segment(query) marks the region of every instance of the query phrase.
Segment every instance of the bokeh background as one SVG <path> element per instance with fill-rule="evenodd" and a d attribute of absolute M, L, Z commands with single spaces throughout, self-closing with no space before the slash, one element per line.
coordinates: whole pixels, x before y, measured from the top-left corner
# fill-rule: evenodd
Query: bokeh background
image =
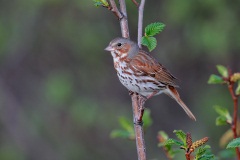
<path fill-rule="evenodd" d="M 109 138 L 112 130 L 119 128 L 118 118 L 122 116 L 132 119 L 132 111 L 130 98 L 127 91 L 120 83 L 117 78 L 110 53 L 104 51 L 110 40 L 121 35 L 119 23 L 113 14 L 105 8 L 94 6 L 94 2 L 90 0 L 0 0 L 0 159 L 5 160 L 90 160 L 101 159 L 108 160 L 137 159 L 135 141 Z M 144 26 L 150 23 L 158 21 L 166 24 L 165 30 L 157 37 L 159 46 L 151 53 L 179 79 L 181 97 L 197 117 L 197 122 L 191 121 L 185 114 L 176 102 L 164 95 L 154 97 L 146 103 L 146 107 L 150 109 L 153 125 L 145 132 L 148 160 L 166 159 L 163 150 L 158 148 L 157 134 L 159 130 L 164 130 L 173 138 L 173 129 L 181 129 L 192 133 L 193 139 L 199 139 L 206 136 L 210 137 L 209 143 L 216 155 L 221 149 L 218 144 L 221 136 L 229 127 L 215 127 L 215 119 L 217 115 L 212 106 L 218 104 L 232 109 L 232 101 L 226 87 L 219 85 L 208 85 L 207 81 L 211 73 L 217 73 L 215 65 L 220 64 L 231 67 L 233 71 L 240 71 L 240 1 L 236 0 L 229 1 L 209 0 L 163 0 L 159 1 L 146 1 L 144 19 Z M 131 38 L 136 41 L 137 27 L 137 10 L 130 0 L 127 0 L 127 6 Z"/>

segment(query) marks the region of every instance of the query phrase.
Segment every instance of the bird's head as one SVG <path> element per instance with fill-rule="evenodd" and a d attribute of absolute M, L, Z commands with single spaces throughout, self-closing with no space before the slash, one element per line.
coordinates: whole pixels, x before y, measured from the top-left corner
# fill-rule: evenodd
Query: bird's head
<path fill-rule="evenodd" d="M 139 49 L 138 45 L 134 42 L 129 39 L 120 37 L 113 39 L 105 49 L 106 51 L 110 51 L 111 52 L 113 57 L 114 57 L 114 56 L 123 58 L 126 57 L 131 58 L 133 57 L 138 53 Z"/>

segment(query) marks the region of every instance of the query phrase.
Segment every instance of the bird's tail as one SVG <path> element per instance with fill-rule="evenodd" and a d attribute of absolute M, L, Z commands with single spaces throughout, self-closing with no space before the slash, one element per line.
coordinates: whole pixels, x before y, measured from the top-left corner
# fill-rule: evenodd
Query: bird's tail
<path fill-rule="evenodd" d="M 168 86 L 167 90 L 165 91 L 165 95 L 166 94 L 175 100 L 183 109 L 190 118 L 196 121 L 196 119 L 192 112 L 190 110 L 180 98 L 180 96 L 176 89 L 172 86 Z"/>

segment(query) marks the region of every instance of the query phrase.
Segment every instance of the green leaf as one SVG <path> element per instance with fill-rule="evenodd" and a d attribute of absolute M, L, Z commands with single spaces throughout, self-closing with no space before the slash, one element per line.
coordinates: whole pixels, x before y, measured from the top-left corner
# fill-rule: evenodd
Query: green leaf
<path fill-rule="evenodd" d="M 176 137 L 180 140 L 185 144 L 186 144 L 186 134 L 181 130 L 174 130 L 173 133 L 175 133 Z"/>
<path fill-rule="evenodd" d="M 132 122 L 125 117 L 120 117 L 119 120 L 119 122 L 122 128 L 125 130 L 129 132 L 133 132 L 134 130 L 132 123 Z"/>
<path fill-rule="evenodd" d="M 195 160 L 209 160 L 214 159 L 215 156 L 212 154 L 210 148 L 212 148 L 208 145 L 203 146 L 205 147 L 200 147 L 197 151 L 196 153 Z"/>
<path fill-rule="evenodd" d="M 227 108 L 226 108 L 219 106 L 215 105 L 217 106 L 214 106 L 215 111 L 221 116 L 217 117 L 216 121 L 216 125 L 225 125 L 226 123 L 230 123 L 232 122 L 232 118 Z"/>
<path fill-rule="evenodd" d="M 142 119 L 144 123 L 143 124 L 144 130 L 145 130 L 152 125 L 152 120 L 150 115 L 151 111 L 149 109 L 145 109 L 144 114 Z"/>
<path fill-rule="evenodd" d="M 166 141 L 157 145 L 160 147 L 165 146 L 171 146 L 174 145 L 181 146 L 185 145 L 181 142 L 174 139 L 170 139 L 172 138 L 169 139 Z"/>
<path fill-rule="evenodd" d="M 104 4 L 100 1 L 102 0 L 92 0 L 94 1 L 94 5 L 97 7 L 102 6 Z"/>
<path fill-rule="evenodd" d="M 103 5 L 107 7 L 108 6 L 109 6 L 108 2 L 106 0 L 102 0 L 100 1 L 104 4 Z"/>
<path fill-rule="evenodd" d="M 237 95 L 240 95 L 240 79 L 238 82 L 238 85 L 235 91 L 236 96 Z"/>
<path fill-rule="evenodd" d="M 200 157 L 195 160 L 214 160 L 215 158 L 216 157 L 212 154 L 205 154 Z"/>
<path fill-rule="evenodd" d="M 226 116 L 225 117 L 230 114 L 229 113 L 229 112 L 227 108 L 216 105 L 215 104 L 214 108 L 217 113 L 222 116 Z"/>
<path fill-rule="evenodd" d="M 217 67 L 216 65 L 217 69 L 221 76 L 226 77 L 228 77 L 228 71 L 226 67 L 222 65 L 217 65 Z"/>
<path fill-rule="evenodd" d="M 227 124 L 227 120 L 226 117 L 222 116 L 220 116 L 216 118 L 216 124 L 217 126 L 226 125 Z"/>
<path fill-rule="evenodd" d="M 229 149 L 229 148 L 233 148 L 240 147 L 240 138 L 235 138 L 237 139 L 234 139 L 228 144 L 226 148 Z"/>
<path fill-rule="evenodd" d="M 165 24 L 158 22 L 154 22 L 156 23 L 152 23 L 148 25 L 145 29 L 145 35 L 148 36 L 154 36 L 162 31 L 163 31 L 163 30 L 165 26 Z"/>
<path fill-rule="evenodd" d="M 142 43 L 145 47 L 146 45 L 147 47 L 150 52 L 154 49 L 155 49 L 157 45 L 157 41 L 155 37 L 153 37 L 143 36 L 142 39 Z"/>
<path fill-rule="evenodd" d="M 220 84 L 224 83 L 224 80 L 219 76 L 212 74 L 209 79 L 208 82 L 208 84 Z"/>

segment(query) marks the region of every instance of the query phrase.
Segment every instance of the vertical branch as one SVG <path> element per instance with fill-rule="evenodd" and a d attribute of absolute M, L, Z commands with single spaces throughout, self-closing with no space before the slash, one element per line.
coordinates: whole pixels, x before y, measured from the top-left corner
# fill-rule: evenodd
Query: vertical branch
<path fill-rule="evenodd" d="M 232 98 L 234 104 L 233 117 L 233 121 L 231 125 L 231 128 L 234 136 L 234 140 L 236 138 L 238 138 L 237 132 L 238 112 L 238 97 L 235 95 L 234 90 L 234 83 L 231 79 L 232 73 L 229 67 L 228 70 L 228 75 L 229 73 L 228 80 L 228 88 Z M 238 160 L 240 160 L 240 152 L 238 147 L 234 150 L 236 150 L 236 154 L 238 158 Z"/>
<path fill-rule="evenodd" d="M 139 96 L 135 93 L 134 92 L 131 96 L 132 100 L 133 116 L 134 125 L 135 133 L 136 143 L 138 156 L 138 160 L 146 160 L 146 151 L 144 138 L 144 134 L 142 125 L 141 121 L 140 123 L 138 122 L 137 124 L 137 121 L 139 118 L 140 113 L 141 115 L 140 111 L 140 107 L 143 107 L 139 105 L 139 98 L 138 100 Z"/>
<path fill-rule="evenodd" d="M 231 127 L 234 137 L 234 139 L 238 137 L 237 132 L 237 128 L 238 112 L 238 99 L 233 90 L 233 87 L 234 83 L 230 81 L 229 85 L 228 86 L 229 91 L 233 100 L 234 106 L 233 119 L 233 123 L 232 121 Z M 238 159 L 239 160 L 240 160 L 240 152 L 238 147 L 236 148 L 236 152 Z"/>
<path fill-rule="evenodd" d="M 113 13 L 119 20 L 123 18 L 122 14 L 121 14 L 116 5 L 115 0 L 109 0 L 110 5 L 111 6 L 107 8 L 113 12 Z"/>
<path fill-rule="evenodd" d="M 144 138 L 144 134 L 142 124 L 136 123 L 136 121 L 141 114 L 141 110 L 140 107 L 143 107 L 139 105 L 138 97 L 140 97 L 135 93 L 134 92 L 131 96 L 132 102 L 133 114 L 133 118 L 135 133 L 136 143 L 138 158 L 138 160 L 146 160 L 146 151 Z M 129 30 L 128 25 L 127 13 L 126 8 L 125 0 L 119 0 L 120 8 L 120 12 L 122 13 L 123 17 L 124 18 L 120 19 L 120 24 L 121 28 L 122 36 L 126 38 L 130 38 Z"/>
<path fill-rule="evenodd" d="M 141 45 L 142 32 L 143 28 L 142 30 L 143 26 L 143 14 L 144 10 L 145 0 L 141 0 L 140 7 L 139 5 L 138 12 L 139 12 L 138 19 L 138 44 L 139 48 L 142 48 Z"/>
<path fill-rule="evenodd" d="M 129 38 L 130 38 L 129 30 L 128 25 L 127 13 L 126 9 L 126 5 L 125 0 L 119 0 L 120 7 L 120 11 L 123 17 L 120 19 L 120 23 L 122 35 L 122 37 Z"/>
<path fill-rule="evenodd" d="M 139 120 L 139 115 L 142 116 L 143 112 L 143 110 L 141 110 L 143 104 L 140 106 L 138 98 L 141 97 L 136 93 L 131 93 L 132 104 L 133 112 L 133 117 L 135 132 L 136 143 L 138 158 L 138 160 L 146 160 L 146 151 L 144 139 L 144 134 L 142 124 L 142 122 L 137 122 L 138 118 Z M 119 0 L 120 10 L 120 12 L 118 9 L 116 5 L 115 0 L 109 0 L 111 7 L 108 8 L 116 15 L 120 22 L 122 37 L 129 38 L 130 38 L 127 15 L 126 6 L 125 0 Z M 143 9 L 141 13 L 143 16 Z M 142 25 L 140 25 L 140 28 L 142 28 Z M 142 19 L 141 22 L 142 24 Z M 142 118 L 141 116 L 140 119 Z M 144 1 L 146 0 L 142 0 Z"/>

